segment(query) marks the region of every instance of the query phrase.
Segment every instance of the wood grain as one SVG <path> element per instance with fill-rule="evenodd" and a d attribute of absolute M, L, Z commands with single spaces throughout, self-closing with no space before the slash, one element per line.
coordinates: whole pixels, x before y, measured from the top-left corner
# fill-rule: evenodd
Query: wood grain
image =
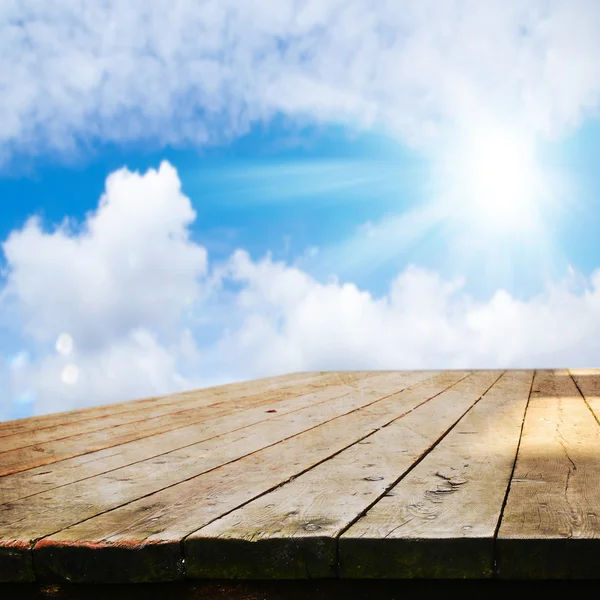
<path fill-rule="evenodd" d="M 27 498 L 25 502 L 4 504 L 0 508 L 0 540 L 30 544 L 65 527 L 118 507 L 217 468 L 310 429 L 375 402 L 382 397 L 393 393 L 397 390 L 430 377 L 429 372 L 409 373 L 391 373 L 357 382 L 348 395 L 314 407 L 308 407 L 206 441 L 88 479 Z M 0 577 L 11 575 L 0 573 Z"/>
<path fill-rule="evenodd" d="M 216 405 L 222 403 L 229 404 L 232 399 L 242 399 L 262 395 L 269 392 L 276 395 L 294 387 L 293 383 L 276 387 L 271 384 L 263 386 L 255 386 L 254 392 L 250 386 L 226 393 L 213 394 L 201 390 L 195 393 L 188 393 L 176 399 L 161 399 L 141 409 L 134 406 L 137 401 L 131 402 L 131 410 L 108 414 L 73 422 L 69 419 L 64 419 L 60 424 L 29 430 L 26 435 L 21 432 L 3 436 L 0 440 L 0 460 L 2 460 L 3 454 L 15 449 L 36 447 L 49 441 L 66 439 L 73 436 L 79 436 L 97 431 L 108 431 L 117 426 L 121 426 L 131 423 L 133 428 L 144 425 L 146 421 L 167 415 L 173 415 L 196 408 Z M 302 379 L 297 383 L 310 387 L 318 387 L 321 382 L 327 383 L 327 375 Z"/>
<path fill-rule="evenodd" d="M 118 428 L 114 428 L 110 439 L 111 447 L 95 452 L 91 443 L 84 454 L 37 468 L 19 472 L 0 478 L 0 503 L 10 502 L 88 478 L 199 443 L 233 431 L 238 431 L 248 426 L 346 395 L 360 387 L 357 382 L 365 380 L 363 376 L 354 380 L 350 375 L 345 375 L 341 384 L 338 377 L 332 377 L 329 385 L 307 394 L 305 386 L 297 386 L 276 396 L 269 392 L 257 397 L 255 401 L 242 400 L 242 404 L 232 401 L 233 410 L 229 411 L 229 403 L 203 408 L 196 424 L 192 418 L 187 426 L 164 432 L 145 436 L 126 443 Z M 46 455 L 53 452 L 52 444 L 45 444 Z M 68 445 L 63 451 L 63 457 L 68 453 Z M 271 401 L 279 396 L 279 400 Z"/>
<path fill-rule="evenodd" d="M 584 398 L 587 404 L 592 411 L 597 421 L 600 421 L 600 370 L 596 369 L 569 369 L 568 372 L 573 380 L 579 391 Z"/>
<path fill-rule="evenodd" d="M 567 371 L 536 372 L 532 394 L 526 417 L 516 467 L 498 535 L 496 557 L 499 576 L 503 578 L 583 578 L 600 576 L 600 550 L 597 539 L 600 533 L 600 428 Z"/>
<path fill-rule="evenodd" d="M 547 371 L 456 371 L 322 372 L 297 374 L 174 395 L 0 424 L 0 472 L 18 471 L 0 477 L 0 581 L 40 581 L 99 583 L 179 580 L 186 577 L 347 579 L 402 578 L 600 579 L 600 485 L 600 368 Z M 486 383 L 498 381 L 478 400 Z"/>
<path fill-rule="evenodd" d="M 0 422 L 0 438 L 9 435 L 28 432 L 42 428 L 60 425 L 66 422 L 76 422 L 113 414 L 135 410 L 143 410 L 158 403 L 176 403 L 186 399 L 190 396 L 196 396 L 200 393 L 227 397 L 240 391 L 243 393 L 247 388 L 251 393 L 279 387 L 283 384 L 305 381 L 326 374 L 325 372 L 300 372 L 285 375 L 281 375 L 234 383 L 220 385 L 170 394 L 107 404 L 90 407 L 52 413 L 44 415 L 8 421 Z"/>
<path fill-rule="evenodd" d="M 44 467 L 53 463 L 81 455 L 89 455 L 94 452 L 115 447 L 138 439 L 148 439 L 157 446 L 162 442 L 151 437 L 206 421 L 219 416 L 231 414 L 251 408 L 307 394 L 314 390 L 322 392 L 328 395 L 332 384 L 344 381 L 344 385 L 351 385 L 355 381 L 373 376 L 371 375 L 346 375 L 343 379 L 337 374 L 317 378 L 304 383 L 281 386 L 281 388 L 256 393 L 238 398 L 234 395 L 228 400 L 213 403 L 214 398 L 189 399 L 185 405 L 177 405 L 177 412 L 171 412 L 171 406 L 148 409 L 140 414 L 138 410 L 133 415 L 107 417 L 101 428 L 97 420 L 74 424 L 69 436 L 40 443 L 29 443 L 32 439 L 36 439 L 36 434 L 53 432 L 54 428 L 48 428 L 34 432 L 27 436 L 9 436 L 21 438 L 15 443 L 25 447 L 9 451 L 0 452 L 0 475 L 8 475 L 36 467 Z M 97 429 L 81 433 L 82 425 L 86 425 L 85 429 Z M 51 475 L 53 470 L 47 468 L 42 470 Z M 118 451 L 108 453 L 114 456 Z M 3 488 L 0 482 L 0 495 Z M 4 447 L 1 439 L 0 448 Z M 95 458 L 87 456 L 91 461 Z M 137 419 L 131 423 L 131 418 Z"/>
<path fill-rule="evenodd" d="M 337 576 L 337 536 L 375 502 L 419 459 L 434 445 L 437 441 L 497 380 L 501 373 L 484 372 L 473 374 L 355 444 L 288 483 L 236 510 L 185 538 L 186 571 L 188 576 L 200 578 L 284 579 L 319 578 Z M 422 387 L 415 389 L 415 393 L 422 393 Z"/>
<path fill-rule="evenodd" d="M 149 494 L 151 487 L 145 482 L 140 483 L 135 495 L 139 498 L 142 490 L 146 493 L 140 499 L 124 504 L 122 494 L 118 500 L 121 507 L 63 530 L 39 542 L 34 549 L 36 569 L 46 577 L 67 577 L 72 581 L 106 580 L 119 564 L 118 577 L 127 581 L 161 580 L 182 577 L 181 541 L 183 537 L 243 504 L 298 475 L 398 417 L 426 399 L 429 393 L 394 392 L 422 379 L 423 374 L 391 374 L 370 388 L 312 410 L 295 412 L 295 421 L 283 417 L 275 427 L 272 421 L 267 427 L 256 426 L 254 434 L 213 447 L 205 459 L 223 466 L 168 488 Z M 467 374 L 445 374 L 445 381 L 434 386 L 434 394 L 438 392 Z M 39 528 L 39 517 L 30 520 L 26 516 L 28 532 L 33 527 Z M 152 569 L 143 560 L 147 550 Z M 109 502 L 115 504 L 116 488 Z M 18 522 L 19 533 L 26 529 Z M 425 382 L 423 390 L 432 390 Z"/>
<path fill-rule="evenodd" d="M 477 578 L 493 576 L 494 537 L 514 464 L 526 407 L 532 383 L 533 372 L 511 372 L 504 375 L 419 464 L 341 537 L 339 543 L 340 573 L 341 577 L 426 578 Z M 437 423 L 423 420 L 414 428 L 421 434 L 435 427 Z"/>

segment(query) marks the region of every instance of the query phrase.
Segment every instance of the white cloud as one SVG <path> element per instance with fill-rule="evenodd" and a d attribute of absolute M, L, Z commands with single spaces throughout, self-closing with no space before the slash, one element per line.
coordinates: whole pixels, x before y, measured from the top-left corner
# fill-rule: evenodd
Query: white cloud
<path fill-rule="evenodd" d="M 243 250 L 236 251 L 225 264 L 209 266 L 205 250 L 187 238 L 187 229 L 196 216 L 182 192 L 176 170 L 165 162 L 159 168 L 140 175 L 123 169 L 110 175 L 98 208 L 81 227 L 44 232 L 35 220 L 12 234 L 4 245 L 9 274 L 0 307 L 23 326 L 23 349 L 0 370 L 3 394 L 0 398 L 0 419 L 18 406 L 34 403 L 36 414 L 130 399 L 240 379 L 301 370 L 594 366 L 600 353 L 600 270 L 587 279 L 570 269 L 564 280 L 551 285 L 542 295 L 520 302 L 501 289 L 487 301 L 475 302 L 465 291 L 464 280 L 444 281 L 437 273 L 410 266 L 400 271 L 385 295 L 378 297 L 334 277 L 322 284 L 298 267 L 266 258 L 254 260 Z M 202 336 L 206 325 L 217 332 L 216 341 Z"/>
<path fill-rule="evenodd" d="M 49 150 L 71 151 L 77 140 L 152 141 L 158 144 L 199 144 L 242 134 L 251 123 L 281 113 L 296 118 L 342 120 L 368 124 L 375 119 L 410 142 L 421 143 L 442 123 L 463 124 L 484 115 L 555 134 L 575 125 L 597 106 L 600 92 L 600 73 L 595 62 L 600 49 L 600 5 L 593 0 L 505 0 L 497 2 L 466 0 L 351 1 L 331 0 L 206 0 L 105 1 L 59 0 L 50 4 L 23 0 L 3 3 L 0 12 L 0 110 L 0 146 L 6 161 L 14 152 L 36 154 Z"/>
<path fill-rule="evenodd" d="M 35 398 L 35 413 L 41 414 L 79 407 L 92 406 L 120 400 L 135 399 L 192 387 L 195 382 L 186 380 L 179 372 L 184 361 L 176 346 L 171 347 L 162 345 L 154 334 L 144 329 L 136 329 L 123 336 L 109 340 L 100 348 L 66 359 L 56 354 L 46 354 L 22 372 L 18 382 L 13 378 L 14 389 L 31 391 Z"/>
<path fill-rule="evenodd" d="M 174 167 L 163 161 L 158 171 L 150 170 L 143 175 L 123 169 L 107 177 L 106 189 L 96 212 L 88 216 L 80 232 L 70 231 L 68 222 L 52 233 L 44 232 L 37 219 L 31 219 L 21 231 L 14 231 L 2 246 L 11 272 L 4 294 L 18 300 L 25 332 L 42 341 L 55 341 L 59 335 L 67 333 L 78 348 L 96 347 L 137 327 L 144 327 L 149 323 L 160 330 L 167 329 L 175 323 L 185 308 L 199 293 L 199 278 L 206 273 L 207 259 L 205 250 L 189 241 L 187 227 L 196 217 L 189 200 L 181 193 L 179 180 Z"/>
<path fill-rule="evenodd" d="M 266 373 L 273 369 L 282 372 L 300 370 L 359 369 L 571 367 L 596 365 L 600 350 L 600 270 L 588 281 L 571 272 L 562 282 L 550 286 L 544 293 L 527 301 L 518 301 L 501 289 L 485 302 L 476 302 L 464 291 L 464 281 L 445 282 L 434 272 L 410 266 L 398 275 L 385 296 L 377 298 L 349 283 L 319 283 L 297 269 L 266 259 L 253 263 L 243 251 L 232 257 L 232 276 L 245 286 L 238 299 L 243 323 L 235 334 L 222 340 L 219 351 L 230 360 L 243 363 L 249 374 Z"/>
<path fill-rule="evenodd" d="M 158 169 L 141 174 L 122 169 L 110 175 L 97 210 L 89 215 L 79 228 L 67 222 L 53 232 L 45 232 L 37 220 L 31 219 L 21 231 L 13 231 L 3 246 L 8 268 L 7 282 L 1 294 L 3 310 L 11 312 L 14 321 L 21 324 L 25 342 L 35 347 L 37 360 L 25 360 L 22 352 L 10 364 L 10 386 L 14 395 L 30 389 L 36 396 L 36 410 L 46 411 L 60 406 L 85 405 L 175 389 L 190 384 L 177 369 L 198 360 L 186 329 L 186 315 L 200 296 L 207 269 L 207 251 L 188 240 L 188 225 L 196 218 L 189 199 L 181 193 L 178 174 L 170 164 L 163 162 Z"/>

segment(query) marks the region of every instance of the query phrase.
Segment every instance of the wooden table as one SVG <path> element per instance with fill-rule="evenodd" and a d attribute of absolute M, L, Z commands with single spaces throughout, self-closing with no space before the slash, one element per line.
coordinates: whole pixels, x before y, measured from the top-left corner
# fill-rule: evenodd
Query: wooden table
<path fill-rule="evenodd" d="M 466 371 L 313 372 L 274 377 L 166 396 L 0 423 L 0 582 L 139 583 L 191 580 L 326 580 L 421 579 L 563 579 L 600 577 L 600 370 Z"/>

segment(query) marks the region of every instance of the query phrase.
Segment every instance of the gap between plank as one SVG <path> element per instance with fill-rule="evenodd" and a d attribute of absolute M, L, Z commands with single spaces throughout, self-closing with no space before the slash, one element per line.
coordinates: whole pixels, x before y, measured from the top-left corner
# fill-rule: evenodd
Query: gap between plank
<path fill-rule="evenodd" d="M 497 538 L 502 521 L 505 508 L 506 507 L 517 462 L 524 426 L 533 388 L 537 370 L 533 370 L 532 378 L 528 397 L 521 425 L 520 432 L 510 477 L 496 527 L 494 532 L 493 541 L 493 548 L 492 552 L 493 560 L 493 574 L 492 579 L 496 579 L 499 575 L 497 565 L 496 548 Z"/>
<path fill-rule="evenodd" d="M 226 394 L 228 390 L 216 391 L 220 388 L 225 388 L 229 386 L 241 386 L 248 384 L 264 382 L 270 380 L 301 376 L 318 378 L 332 373 L 331 371 L 299 371 L 285 374 L 238 381 L 195 389 L 144 397 L 136 399 L 103 404 L 96 406 L 76 409 L 28 417 L 20 419 L 13 419 L 6 421 L 0 421 L 0 439 L 12 435 L 49 428 L 57 425 L 45 425 L 24 429 L 20 429 L 7 434 L 2 432 L 2 427 L 11 423 L 15 426 L 22 421 L 51 418 L 63 415 L 65 419 L 74 413 L 79 414 L 91 410 L 106 408 L 116 408 L 127 404 L 155 402 L 176 396 L 182 401 L 187 396 L 194 393 L 215 391 L 216 397 Z M 145 406 L 124 411 L 111 413 L 81 419 L 75 422 L 82 422 L 101 417 L 127 413 L 138 410 L 144 410 L 149 407 Z"/>
<path fill-rule="evenodd" d="M 132 425 L 157 418 L 175 415 L 188 411 L 196 410 L 213 407 L 223 404 L 224 406 L 228 402 L 227 398 L 222 400 L 218 400 L 213 403 L 192 408 L 184 408 L 171 412 L 167 412 L 161 415 L 147 417 L 127 422 L 125 425 Z M 81 435 L 112 429 L 116 425 L 108 425 L 110 426 L 103 427 L 82 433 L 74 432 L 68 435 L 50 440 L 48 440 L 47 443 L 60 441 Z M 88 421 L 92 421 L 95 419 L 99 419 L 124 415 L 142 411 L 146 411 L 150 407 L 143 407 L 129 411 L 125 411 L 121 413 L 117 413 L 84 419 L 76 422 L 77 424 Z M 46 442 L 33 442 L 33 443 L 4 451 L 0 451 L 0 459 L 2 454 L 9 452 L 13 452 L 33 447 L 34 446 L 39 446 Z M 19 432 L 0 437 L 0 442 L 3 437 L 9 437 L 15 435 L 21 435 L 32 432 L 57 427 L 57 425 L 52 425 L 50 426 L 44 427 L 37 429 L 28 430 L 22 434 Z M 257 393 L 239 397 L 234 399 L 236 402 L 263 392 L 257 392 Z M 191 391 L 186 393 L 188 396 L 202 390 L 197 390 L 195 391 Z M 324 383 L 323 385 L 316 388 L 326 387 L 332 383 Z M 183 425 L 180 427 L 176 427 L 170 431 L 187 426 L 188 425 Z M 170 397 L 170 395 L 158 398 L 161 399 Z M 289 386 L 289 388 L 282 388 L 283 390 L 292 388 L 295 386 Z M 186 401 L 186 398 L 182 398 L 181 401 Z M 177 401 L 172 403 L 174 405 L 179 401 Z M 50 465 L 55 463 L 46 463 Z M 224 398 L 227 394 L 223 394 Z M 141 440 L 145 438 L 137 438 Z M 347 383 L 344 385 L 351 385 Z M 22 471 L 28 470 L 27 468 Z M 30 468 L 36 468 L 35 466 Z M 22 472 L 21 470 L 16 472 Z"/>
<path fill-rule="evenodd" d="M 367 434 L 357 439 L 347 446 L 305 469 L 291 477 L 217 517 L 206 523 L 198 530 L 193 531 L 183 537 L 180 542 L 183 561 L 185 565 L 185 540 L 191 535 L 221 518 L 270 493 L 322 464 L 373 435 L 378 431 L 390 425 L 396 421 L 404 417 L 435 398 L 441 394 L 451 389 L 472 375 L 473 370 L 457 381 L 433 395 L 407 411 L 395 417 L 388 422 Z M 433 378 L 431 377 L 405 389 L 417 388 Z M 339 545 L 336 546 L 336 567 L 339 563 Z M 502 373 L 494 382 L 484 393 L 484 394 L 491 389 L 504 373 Z M 338 534 L 340 535 L 360 517 L 360 515 Z M 374 502 L 370 504 L 364 512 L 372 507 L 382 496 L 379 496 Z M 403 390 L 382 398 L 382 400 L 389 397 L 402 392 Z M 391 485 L 383 492 L 387 493 Z M 396 485 L 396 481 L 392 485 Z"/>
<path fill-rule="evenodd" d="M 337 577 L 339 580 L 340 558 L 340 551 L 339 540 L 342 535 L 360 519 L 366 515 L 368 511 L 388 493 L 395 486 L 403 479 L 411 473 L 413 469 L 417 467 L 443 440 L 465 416 L 468 412 L 472 410 L 479 402 L 496 384 L 506 373 L 504 370 L 499 376 L 483 393 L 442 435 L 437 441 L 433 444 L 412 464 L 410 468 L 388 486 L 386 488 L 383 493 L 372 502 L 352 520 L 344 527 L 340 531 L 336 537 L 337 541 L 336 550 L 336 561 Z"/>
<path fill-rule="evenodd" d="M 111 473 L 120 469 L 143 462 L 160 456 L 164 456 L 172 452 L 176 452 L 197 444 L 202 444 L 209 441 L 222 436 L 228 435 L 237 431 L 241 431 L 248 428 L 261 423 L 265 423 L 270 420 L 267 418 L 265 418 L 261 421 L 255 421 L 254 423 L 250 423 L 229 431 L 223 432 L 208 438 L 204 438 L 183 446 L 179 446 L 178 448 L 174 448 L 165 452 L 160 452 L 151 456 L 147 456 L 138 460 L 134 460 L 134 461 L 113 469 L 109 469 L 101 473 L 97 473 L 93 475 L 89 475 L 88 477 L 83 477 L 80 479 L 76 479 L 51 488 L 44 489 L 29 495 L 30 496 L 22 496 L 19 500 L 23 500 L 26 498 L 31 498 L 39 494 L 43 494 L 65 487 L 74 483 L 78 483 L 87 479 L 92 479 L 101 475 L 106 475 L 106 473 Z M 178 429 L 183 429 L 192 425 L 199 425 L 199 424 L 211 421 L 213 419 L 208 419 L 205 421 L 198 421 L 194 423 L 190 423 L 186 425 L 182 425 L 181 427 L 176 427 L 173 429 L 169 429 L 165 431 L 160 431 L 144 437 L 127 441 L 129 442 L 122 442 L 113 446 L 109 446 L 106 448 L 102 448 L 98 450 L 91 450 L 87 452 L 83 452 L 75 456 L 70 456 L 66 458 L 63 458 L 47 465 L 40 465 L 44 467 L 52 465 L 57 465 L 62 462 L 68 460 L 82 456 L 86 456 L 88 454 L 92 454 L 95 452 L 102 452 L 111 448 L 117 448 L 124 445 L 142 441 L 142 440 L 146 440 L 156 436 L 165 434 L 166 433 L 170 433 Z M 321 401 L 310 405 L 312 407 L 317 407 L 321 404 L 344 397 L 348 392 L 340 394 L 339 396 L 334 396 Z M 304 410 L 308 407 L 303 406 L 301 407 L 290 411 L 286 413 L 281 413 L 284 415 L 291 415 L 301 410 Z M 24 473 L 32 469 L 37 469 L 41 466 L 33 466 L 35 467 L 30 467 L 21 471 L 17 471 L 17 473 Z M 231 412 L 230 414 L 221 415 L 217 417 L 214 417 L 214 419 L 220 419 L 224 417 L 230 416 Z M 251 410 L 255 408 L 260 408 L 260 405 L 256 407 L 252 406 L 239 412 L 243 412 L 245 410 Z M 106 458 L 110 458 L 110 456 L 115 456 L 111 454 L 112 455 L 107 456 L 103 456 L 94 460 L 102 460 Z M 385 396 L 373 401 L 373 403 L 383 400 L 389 396 Z M 424 383 L 435 377 L 433 374 L 429 379 L 425 379 L 420 383 Z M 320 390 L 316 390 L 306 394 L 302 394 L 298 397 L 314 393 Z M 341 385 L 336 383 L 330 383 L 323 386 L 326 387 L 329 385 Z M 229 463 L 225 463 L 214 468 L 217 469 Z M 184 481 L 188 481 L 187 479 L 183 479 L 183 480 L 172 485 L 176 485 Z M 348 383 L 343 383 L 344 385 L 355 387 Z M 274 400 L 272 403 L 281 402 L 281 400 Z M 9 474 L 5 476 L 9 477 L 15 473 L 9 473 Z M 205 472 L 208 473 L 215 469 L 211 469 Z M 168 486 L 162 489 L 167 489 L 173 486 Z M 263 406 L 266 406 L 272 402 L 268 402 Z M 250 454 L 244 456 L 249 456 L 255 453 L 251 452 Z M 285 440 L 280 440 L 276 443 L 277 444 Z M 245 457 L 241 457 L 234 460 L 239 460 Z M 405 388 L 399 391 L 403 391 L 409 388 Z M 334 419 L 339 419 L 339 417 L 334 417 Z M 255 452 L 260 452 L 261 448 Z M 140 497 L 145 499 L 145 495 Z M 318 427 L 321 425 L 317 425 L 314 427 Z M 340 415 L 341 417 L 346 416 L 344 415 Z M 309 429 L 304 430 L 309 432 Z M 266 449 L 270 446 L 265 446 Z M 193 476 L 198 478 L 198 475 Z M 371 406 L 368 404 L 364 406 Z M 396 394 L 399 392 L 393 392 Z M 344 414 L 350 414 L 349 412 Z M 326 420 L 325 423 L 329 423 Z M 87 462 L 93 462 L 92 460 Z M 132 499 L 131 502 L 135 502 Z M 124 504 L 120 506 L 126 506 Z M 103 514 L 102 512 L 97 514 Z M 75 523 L 76 526 L 79 523 Z M 358 408 L 354 410 L 359 410 Z M 288 439 L 287 437 L 283 439 Z M 270 444 L 272 446 L 275 444 Z M 138 500 L 141 498 L 136 498 Z M 38 539 L 43 539 L 42 537 Z M 299 433 L 296 435 L 300 435 Z M 156 492 L 152 492 L 153 494 Z M 414 384 L 419 385 L 421 384 Z M 234 462 L 236 461 L 229 461 Z M 71 525 L 68 526 L 71 527 Z M 300 432 L 301 433 L 305 432 Z"/>
<path fill-rule="evenodd" d="M 425 379 L 416 384 L 408 386 L 399 390 L 386 395 L 379 398 L 369 403 L 338 416 L 331 419 L 326 420 L 319 424 L 304 430 L 303 431 L 287 437 L 279 440 L 273 444 L 269 444 L 259 449 L 249 453 L 243 456 L 238 457 L 235 459 L 224 463 L 218 466 L 201 473 L 195 475 L 181 480 L 177 482 L 159 489 L 157 489 L 147 494 L 145 494 L 139 497 L 123 503 L 118 506 L 112 508 L 108 510 L 101 511 L 90 517 L 78 522 L 72 523 L 65 527 L 63 527 L 55 531 L 31 540 L 32 544 L 30 548 L 30 553 L 35 554 L 33 551 L 35 547 L 39 542 L 47 537 L 50 537 L 64 530 L 74 526 L 79 525 L 89 520 L 97 517 L 111 512 L 119 509 L 133 502 L 146 498 L 155 494 L 171 488 L 182 483 L 186 482 L 216 470 L 228 464 L 234 463 L 242 459 L 257 453 L 267 448 L 273 447 L 280 443 L 298 436 L 303 434 L 308 431 L 315 429 L 325 424 L 336 420 L 337 419 L 347 416 L 353 413 L 363 409 L 367 407 L 382 401 L 390 397 L 398 394 L 410 388 L 417 387 L 430 380 L 438 375 L 432 373 L 431 377 Z M 309 470 L 310 469 L 306 469 L 301 473 L 297 474 L 293 476 L 290 480 Z M 216 518 L 219 518 L 233 511 L 229 511 L 220 516 Z M 325 459 L 319 463 L 318 464 L 325 461 L 332 457 L 330 456 Z M 274 487 L 273 490 L 283 484 L 281 483 Z M 470 375 L 467 375 L 458 381 L 461 381 Z M 235 510 L 244 505 L 239 506 L 232 510 Z M 328 403 L 331 399 L 323 401 Z M 354 445 L 355 441 L 347 447 Z M 429 399 L 421 403 L 421 404 L 426 403 Z M 314 465 L 309 468 L 312 468 L 318 465 Z M 448 386 L 450 387 L 445 389 L 449 389 L 453 386 Z M 368 435 L 372 435 L 373 431 Z M 287 483 L 288 479 L 286 481 L 282 483 Z M 433 395 L 430 399 L 435 397 Z M 142 461 L 135 461 L 138 462 L 144 462 Z M 189 532 L 191 533 L 187 535 L 189 535 L 194 532 Z M 318 403 L 317 406 L 322 403 Z M 303 410 L 302 408 L 297 410 Z M 296 410 L 291 412 L 297 412 Z M 339 452 L 336 452 L 333 456 Z M 253 501 L 256 498 L 252 498 Z M 184 539 L 188 536 L 186 536 L 182 539 Z M 395 418 L 400 418 L 399 416 Z M 60 487 L 65 487 L 64 485 Z M 345 450 L 346 448 L 341 449 Z M 263 494 L 260 494 L 258 497 Z M 247 504 L 247 502 L 243 504 Z"/>
<path fill-rule="evenodd" d="M 588 409 L 589 409 L 598 425 L 600 425 L 600 421 L 598 417 L 594 411 L 589 404 L 584 394 L 571 373 L 568 369 L 568 374 L 582 398 Z"/>

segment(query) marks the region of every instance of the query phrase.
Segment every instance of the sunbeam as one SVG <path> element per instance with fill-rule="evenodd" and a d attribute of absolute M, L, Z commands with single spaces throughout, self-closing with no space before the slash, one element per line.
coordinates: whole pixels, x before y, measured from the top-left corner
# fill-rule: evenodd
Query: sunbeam
<path fill-rule="evenodd" d="M 440 195 L 450 207 L 455 218 L 472 231 L 477 231 L 487 236 L 512 234 L 523 235 L 534 235 L 541 232 L 547 220 L 547 212 L 551 195 L 547 175 L 537 155 L 535 139 L 520 131 L 506 127 L 486 125 L 477 127 L 452 145 L 452 151 L 445 150 L 440 162 L 441 173 L 439 177 Z"/>

